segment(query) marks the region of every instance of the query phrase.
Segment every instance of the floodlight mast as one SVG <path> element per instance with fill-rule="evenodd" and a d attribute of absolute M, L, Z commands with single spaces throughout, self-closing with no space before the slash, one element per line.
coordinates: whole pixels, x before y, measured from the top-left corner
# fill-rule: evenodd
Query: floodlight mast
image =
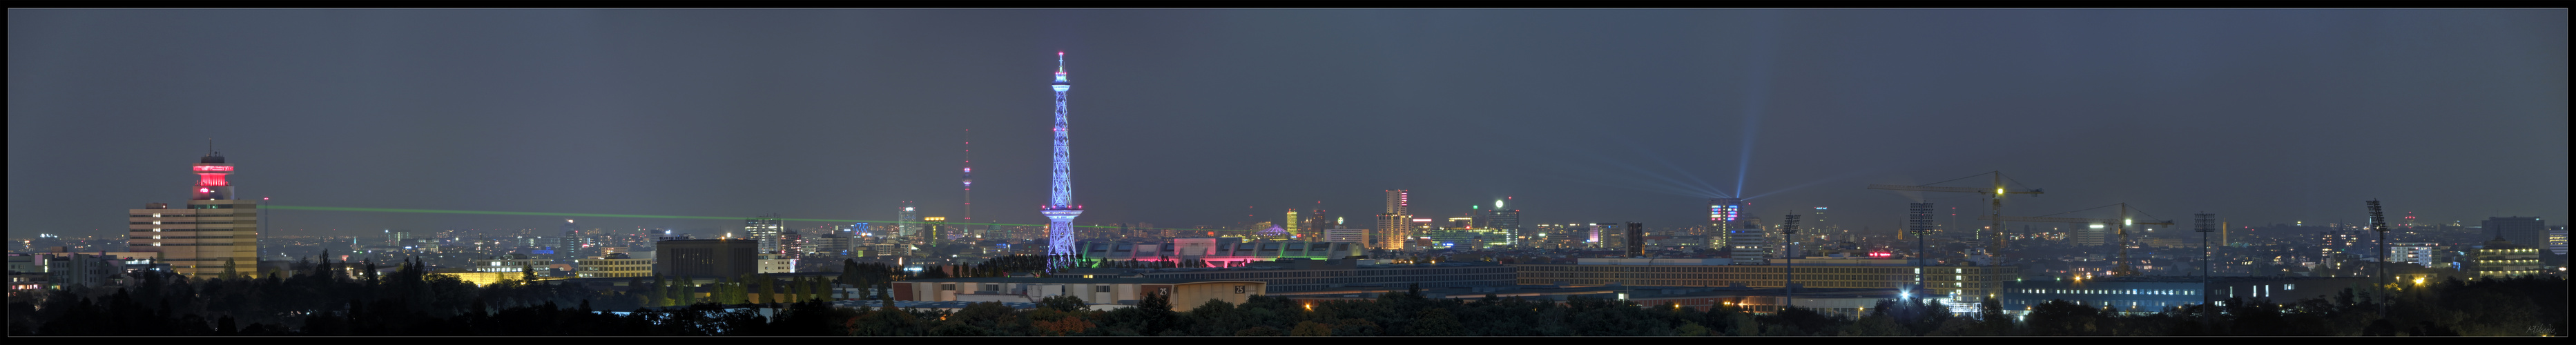
<path fill-rule="evenodd" d="M 1800 214 L 1785 215 L 1782 232 L 1787 241 L 1786 246 L 1782 252 L 1787 256 L 1783 259 L 1784 265 L 1784 310 L 1794 307 L 1794 291 L 1796 286 L 1794 282 L 1794 263 L 1797 258 L 1795 236 L 1798 230 Z"/>

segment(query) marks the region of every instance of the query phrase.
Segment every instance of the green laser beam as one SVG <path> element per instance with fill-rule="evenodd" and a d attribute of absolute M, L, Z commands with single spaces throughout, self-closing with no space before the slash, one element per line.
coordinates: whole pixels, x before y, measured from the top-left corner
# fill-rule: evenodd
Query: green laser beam
<path fill-rule="evenodd" d="M 274 205 L 260 206 L 268 209 L 363 212 L 420 213 L 445 214 L 519 215 L 528 216 L 589 217 L 628 218 L 696 219 L 737 220 L 750 219 L 743 217 L 652 215 L 575 213 L 499 211 L 447 210 L 380 208 Z M 833 222 L 850 223 L 863 222 L 874 223 L 896 223 L 900 221 L 827 219 L 779 218 L 783 221 Z M 1153 228 L 1128 228 L 1147 230 L 1219 231 L 1234 232 L 1251 232 L 1254 230 L 1214 229 Z M 973 223 L 943 223 L 951 225 L 1045 226 L 1050 224 Z M 1119 228 L 1114 226 L 1088 226 L 1076 225 L 1073 227 L 1102 228 Z"/>

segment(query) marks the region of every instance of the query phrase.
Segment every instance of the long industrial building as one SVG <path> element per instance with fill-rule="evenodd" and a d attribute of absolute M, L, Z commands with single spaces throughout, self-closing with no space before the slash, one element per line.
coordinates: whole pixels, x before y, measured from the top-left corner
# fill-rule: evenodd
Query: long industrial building
<path fill-rule="evenodd" d="M 1550 264 L 1516 265 L 1518 285 L 1543 285 L 1592 286 L 1613 284 L 1637 286 L 1731 286 L 1736 284 L 1756 288 L 1781 288 L 1789 277 L 1788 266 L 1778 264 L 1788 260 L 1771 260 L 1774 265 L 1731 265 L 1728 259 L 1587 259 L 1579 259 L 1577 264 Z M 2015 266 L 1917 266 L 1903 259 L 1795 259 L 1795 281 L 1802 287 L 1827 288 L 1903 289 L 1921 279 L 1926 296 L 1989 296 L 2020 273 Z"/>

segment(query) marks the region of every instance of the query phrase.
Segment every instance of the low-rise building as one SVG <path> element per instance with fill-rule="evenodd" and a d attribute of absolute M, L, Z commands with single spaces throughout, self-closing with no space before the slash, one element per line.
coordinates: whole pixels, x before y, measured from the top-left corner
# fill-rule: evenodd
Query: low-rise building
<path fill-rule="evenodd" d="M 2503 238 L 2487 242 L 2484 246 L 2471 250 L 2470 255 L 2472 272 L 2475 276 L 2500 278 L 2542 274 L 2542 265 L 2539 259 L 2539 248 L 2516 244 Z"/>
<path fill-rule="evenodd" d="M 1094 240 L 1077 243 L 1078 260 L 1086 262 L 1200 262 L 1219 267 L 1238 267 L 1254 262 L 1294 259 L 1326 260 L 1347 258 L 1363 255 L 1365 250 L 1357 244 L 1345 242 L 1272 241 L 1266 240 L 1246 241 L 1242 238 L 1228 237 L 1211 238 L 1177 238 L 1154 241 Z"/>
<path fill-rule="evenodd" d="M 532 270 L 541 275 L 545 274 L 544 270 L 553 263 L 553 259 L 532 258 L 524 254 L 514 253 L 492 258 L 466 260 L 472 271 L 479 272 L 501 272 L 516 273 L 526 270 Z"/>
<path fill-rule="evenodd" d="M 1518 284 L 1584 286 L 1606 285 L 1712 287 L 1740 284 L 1755 288 L 1779 288 L 1791 279 L 1787 263 L 1794 260 L 1794 279 L 1800 286 L 1816 288 L 1904 289 L 1919 282 L 1923 291 L 1908 291 L 1929 296 L 1986 296 L 2019 273 L 2015 266 L 1916 266 L 1918 260 L 1890 259 L 1773 259 L 1770 265 L 1743 265 L 1743 257 L 1724 261 L 1717 259 L 1579 259 L 1576 264 L 1515 264 Z"/>
<path fill-rule="evenodd" d="M 2371 278 L 2281 277 L 2212 277 L 2205 283 L 2200 277 L 2115 277 L 2088 279 L 2062 278 L 2018 280 L 2007 282 L 1996 297 L 2008 313 L 2026 313 L 2034 306 L 2053 300 L 2063 300 L 2084 305 L 2114 308 L 2123 312 L 2139 314 L 2161 312 L 2167 309 L 2204 303 L 2222 303 L 2231 299 L 2239 299 L 2251 303 L 2291 303 L 2308 298 L 2331 298 L 2348 288 L 2369 286 Z"/>
<path fill-rule="evenodd" d="M 1030 303 L 1056 296 L 1073 296 L 1091 304 L 1112 304 L 1133 305 L 1147 293 L 1165 293 L 1175 311 L 1188 311 L 1211 300 L 1222 300 L 1231 303 L 1243 303 L 1252 295 L 1262 294 L 1266 284 L 1261 282 L 1159 278 L 1074 278 L 1060 277 L 1038 278 L 985 277 L 978 278 L 915 279 L 894 282 L 893 299 L 900 301 L 981 301 Z"/>
<path fill-rule="evenodd" d="M 643 277 L 652 275 L 653 259 L 649 258 L 633 258 L 623 253 L 615 253 L 606 256 L 575 260 L 575 277 L 582 278 Z"/>
<path fill-rule="evenodd" d="M 1444 288 L 1514 285 L 1515 267 L 1484 262 L 1452 262 L 1433 264 L 1379 264 L 1353 259 L 1331 260 L 1283 259 L 1275 261 L 1249 263 L 1242 267 L 1142 269 L 1111 269 L 1093 273 L 1103 277 L 1117 275 L 1153 278 L 1256 281 L 1267 283 L 1266 293 L 1274 294 L 1329 290 L 1357 286 Z"/>

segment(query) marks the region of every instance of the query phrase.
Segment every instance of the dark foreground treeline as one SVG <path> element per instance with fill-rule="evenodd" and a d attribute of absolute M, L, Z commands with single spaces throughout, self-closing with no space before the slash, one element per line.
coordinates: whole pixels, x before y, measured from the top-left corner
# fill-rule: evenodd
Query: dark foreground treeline
<path fill-rule="evenodd" d="M 1579 297 L 1562 304 L 1513 298 L 1429 299 L 1414 293 L 1390 293 L 1373 300 L 1306 303 L 1258 295 L 1242 305 L 1209 300 L 1184 313 L 1159 296 L 1143 296 L 1139 307 L 1093 312 L 1070 298 L 1048 299 L 1038 309 L 1016 310 L 991 302 L 955 311 L 833 308 L 822 302 L 741 304 L 652 302 L 653 290 L 596 291 L 574 286 L 499 284 L 482 287 L 406 268 L 388 276 L 351 279 L 328 273 L 248 279 L 189 280 L 147 277 L 136 289 L 94 293 L 54 292 L 40 298 L 13 298 L 9 311 L 11 335 L 431 335 L 1038 335 L 1389 336 L 1422 335 L 1576 336 L 2055 335 L 2563 335 L 2566 331 L 2566 279 L 2540 278 L 2439 282 L 2377 295 L 2363 291 L 2283 305 L 2228 303 L 2211 315 L 2189 308 L 2131 316 L 2100 308 L 2058 302 L 2035 307 L 2027 317 L 2006 317 L 1987 299 L 1983 312 L 1957 317 L 1939 305 L 1917 301 L 1883 301 L 1855 320 L 1796 308 L 1776 314 L 1754 314 L 1723 305 L 1708 311 Z M 647 304 L 675 304 L 681 307 L 636 308 Z M 622 316 L 595 311 L 635 310 Z"/>

